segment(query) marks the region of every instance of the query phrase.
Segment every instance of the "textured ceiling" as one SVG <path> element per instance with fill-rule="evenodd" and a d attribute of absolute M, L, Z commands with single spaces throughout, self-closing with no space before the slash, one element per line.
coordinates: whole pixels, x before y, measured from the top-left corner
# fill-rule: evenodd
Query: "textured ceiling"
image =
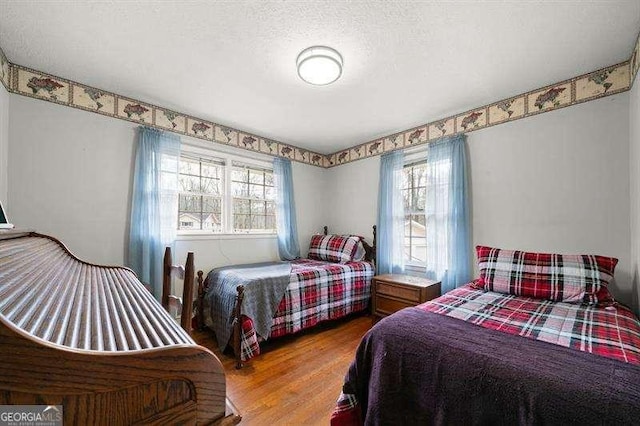
<path fill-rule="evenodd" d="M 0 1 L 0 44 L 11 62 L 204 118 L 325 154 L 629 59 L 640 24 L 640 1 L 450 1 L 446 2 L 320 1 L 139 1 Z M 299 80 L 295 70 L 295 58 L 302 49 L 317 44 L 330 45 L 342 53 L 345 63 L 342 78 L 330 86 L 314 87 Z"/>

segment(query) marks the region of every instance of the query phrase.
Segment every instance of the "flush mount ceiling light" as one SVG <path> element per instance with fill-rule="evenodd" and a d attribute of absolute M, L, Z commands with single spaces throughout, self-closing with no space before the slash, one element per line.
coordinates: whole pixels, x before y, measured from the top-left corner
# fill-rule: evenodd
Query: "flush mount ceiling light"
<path fill-rule="evenodd" d="M 302 51 L 298 56 L 296 62 L 298 74 L 303 81 L 315 85 L 326 85 L 334 82 L 341 76 L 343 63 L 343 58 L 336 50 L 325 46 L 313 46 Z"/>

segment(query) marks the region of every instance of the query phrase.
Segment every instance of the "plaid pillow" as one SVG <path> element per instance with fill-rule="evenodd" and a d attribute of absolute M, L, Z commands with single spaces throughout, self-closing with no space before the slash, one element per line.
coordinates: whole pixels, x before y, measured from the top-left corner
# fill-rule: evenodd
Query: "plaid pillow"
<path fill-rule="evenodd" d="M 358 237 L 334 235 L 312 235 L 308 254 L 308 258 L 318 260 L 341 263 L 346 263 L 352 261 L 356 253 L 360 239 Z"/>
<path fill-rule="evenodd" d="M 509 294 L 573 303 L 584 303 L 593 305 L 600 303 L 613 303 L 613 298 L 607 288 L 612 279 L 618 259 L 593 255 L 570 255 L 537 253 L 500 249 L 482 246 L 476 246 L 478 266 L 480 273 L 479 286 L 486 290 Z"/>

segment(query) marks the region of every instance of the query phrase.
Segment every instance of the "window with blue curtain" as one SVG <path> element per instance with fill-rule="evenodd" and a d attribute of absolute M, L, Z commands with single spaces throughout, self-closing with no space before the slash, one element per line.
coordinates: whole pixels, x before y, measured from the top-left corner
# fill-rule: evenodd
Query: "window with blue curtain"
<path fill-rule="evenodd" d="M 471 257 L 469 215 L 467 159 L 465 136 L 460 135 L 443 139 L 430 145 L 428 150 L 426 176 L 427 176 L 425 209 L 426 223 L 426 277 L 441 281 L 442 294 L 471 281 Z"/>
<path fill-rule="evenodd" d="M 292 169 L 291 160 L 284 158 L 276 157 L 273 161 L 273 170 L 276 187 L 276 216 L 279 257 L 283 260 L 292 260 L 300 257 L 294 195 Z"/>
<path fill-rule="evenodd" d="M 145 127 L 138 128 L 132 199 L 128 259 L 128 264 L 137 274 L 139 279 L 150 287 L 154 295 L 159 299 L 162 291 L 162 261 L 165 246 L 173 244 L 177 226 L 178 198 L 177 193 L 178 167 L 180 152 L 180 138 L 176 135 Z"/>

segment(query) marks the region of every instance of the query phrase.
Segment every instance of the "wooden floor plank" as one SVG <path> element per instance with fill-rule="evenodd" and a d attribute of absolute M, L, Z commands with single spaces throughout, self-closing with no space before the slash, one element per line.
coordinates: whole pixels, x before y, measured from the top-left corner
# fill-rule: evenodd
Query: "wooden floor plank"
<path fill-rule="evenodd" d="M 311 330 L 271 341 L 263 346 L 261 355 L 247 363 L 243 369 L 236 371 L 234 358 L 227 354 L 221 355 L 211 331 L 194 332 L 194 337 L 198 343 L 212 350 L 221 360 L 225 369 L 227 381 L 227 396 L 235 405 L 242 416 L 241 425 L 263 425 L 268 424 L 291 425 L 327 425 L 336 400 L 340 392 L 344 376 L 354 356 L 356 348 L 362 337 L 371 327 L 371 317 L 363 315 L 323 324 Z"/>

